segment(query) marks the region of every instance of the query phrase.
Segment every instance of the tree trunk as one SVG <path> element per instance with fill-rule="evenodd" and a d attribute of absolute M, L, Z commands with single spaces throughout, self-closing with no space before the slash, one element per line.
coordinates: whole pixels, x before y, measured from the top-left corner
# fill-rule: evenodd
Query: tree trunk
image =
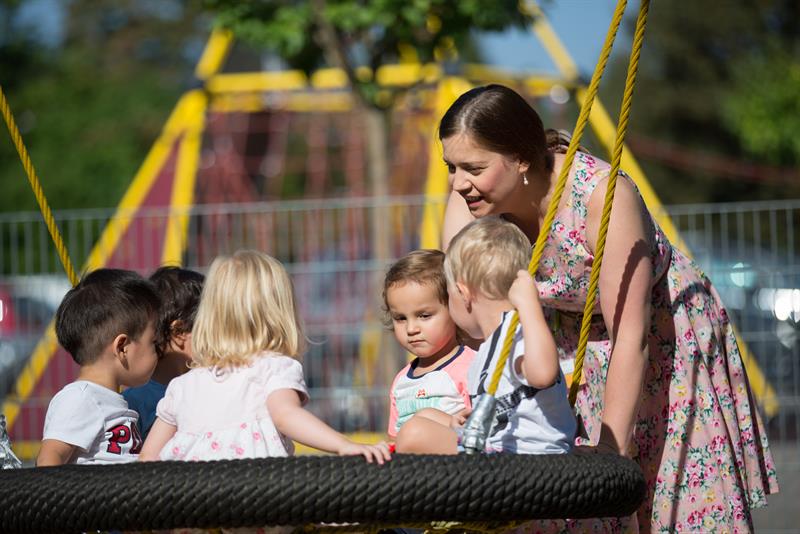
<path fill-rule="evenodd" d="M 371 245 L 374 268 L 368 305 L 375 313 L 374 317 L 379 318 L 383 306 L 382 293 L 384 274 L 391 257 L 390 217 L 385 205 L 389 195 L 389 164 L 390 110 L 382 110 L 367 106 L 363 111 L 367 150 L 367 165 L 370 194 L 374 202 L 369 218 L 371 229 Z M 397 363 L 390 358 L 381 357 L 385 354 L 394 354 L 393 350 L 384 350 L 390 340 L 385 330 L 379 327 L 381 332 L 378 338 L 375 355 L 371 359 L 374 363 L 374 369 L 366 371 L 368 385 L 379 384 L 389 386 L 397 369 Z"/>

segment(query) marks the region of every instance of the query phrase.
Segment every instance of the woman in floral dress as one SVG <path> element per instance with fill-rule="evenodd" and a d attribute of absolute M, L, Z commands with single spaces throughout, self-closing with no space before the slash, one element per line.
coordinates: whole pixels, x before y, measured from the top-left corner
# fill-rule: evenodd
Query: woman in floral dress
<path fill-rule="evenodd" d="M 633 182 L 623 175 L 618 180 L 600 277 L 598 303 L 595 309 L 576 410 L 582 430 L 576 440 L 585 452 L 606 451 L 630 456 L 642 466 L 649 492 L 637 515 L 642 532 L 752 532 L 750 509 L 766 505 L 766 495 L 778 492 L 774 465 L 729 318 L 716 290 L 693 262 L 670 244 L 647 210 Z M 442 118 L 439 131 L 452 190 L 445 215 L 443 244 L 472 218 L 498 214 L 519 226 L 534 243 L 565 159 L 556 137 L 544 132 L 540 118 L 521 96 L 504 86 L 492 85 L 474 89 L 461 96 Z M 536 278 L 543 304 L 549 307 L 563 367 L 568 374 L 574 360 L 610 167 L 607 163 L 583 152 L 577 153 L 552 227 Z M 601 531 L 631 529 L 637 521 L 630 519 L 532 524 L 527 530 Z"/>

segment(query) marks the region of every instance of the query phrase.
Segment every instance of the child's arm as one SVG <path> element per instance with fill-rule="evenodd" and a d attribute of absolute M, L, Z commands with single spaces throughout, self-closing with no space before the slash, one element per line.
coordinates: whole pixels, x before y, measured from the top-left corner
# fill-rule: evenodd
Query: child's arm
<path fill-rule="evenodd" d="M 397 432 L 397 421 L 399 416 L 397 408 L 397 404 L 395 392 L 395 388 L 398 378 L 399 377 L 395 377 L 390 388 L 389 397 L 390 403 L 389 420 L 388 418 L 387 432 L 388 440 L 393 443 L 396 438 Z"/>
<path fill-rule="evenodd" d="M 166 443 L 173 437 L 177 430 L 177 427 L 166 422 L 160 418 L 156 418 L 156 420 L 152 426 L 139 455 L 139 461 L 154 461 L 159 460 L 160 452 Z"/>
<path fill-rule="evenodd" d="M 508 299 L 517 310 L 522 328 L 525 351 L 524 356 L 515 362 L 516 370 L 522 374 L 531 386 L 541 389 L 552 386 L 557 380 L 559 372 L 559 365 L 557 348 L 551 332 L 546 320 L 539 300 L 538 291 L 531 275 L 526 270 L 520 270 L 509 291 Z"/>
<path fill-rule="evenodd" d="M 43 439 L 41 448 L 36 460 L 37 467 L 64 465 L 69 462 L 78 447 L 74 445 L 55 439 Z"/>
<path fill-rule="evenodd" d="M 377 445 L 369 445 L 354 443 L 341 434 L 330 427 L 311 413 L 302 407 L 300 396 L 296 390 L 281 388 L 270 393 L 267 399 L 267 408 L 276 427 L 281 433 L 294 440 L 314 448 L 329 452 L 334 452 L 340 455 L 363 455 L 369 463 L 374 460 L 382 464 L 391 457 L 386 443 L 382 442 Z"/>

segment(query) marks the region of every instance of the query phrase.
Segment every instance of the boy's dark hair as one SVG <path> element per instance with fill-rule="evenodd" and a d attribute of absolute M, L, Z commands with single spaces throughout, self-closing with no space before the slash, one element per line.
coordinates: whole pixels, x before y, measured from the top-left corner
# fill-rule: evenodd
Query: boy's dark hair
<path fill-rule="evenodd" d="M 103 268 L 86 274 L 78 284 L 67 292 L 56 312 L 55 327 L 58 341 L 72 356 L 76 363 L 82 366 L 95 362 L 106 346 L 118 335 L 125 334 L 134 339 L 138 339 L 147 327 L 148 323 L 156 318 L 160 305 L 160 299 L 153 284 L 133 271 Z"/>
<path fill-rule="evenodd" d="M 162 356 L 170 342 L 172 335 L 189 332 L 192 330 L 205 278 L 202 273 L 174 266 L 164 266 L 156 270 L 149 278 L 155 286 L 162 300 L 162 304 L 159 311 L 155 334 L 155 344 L 158 355 Z"/>

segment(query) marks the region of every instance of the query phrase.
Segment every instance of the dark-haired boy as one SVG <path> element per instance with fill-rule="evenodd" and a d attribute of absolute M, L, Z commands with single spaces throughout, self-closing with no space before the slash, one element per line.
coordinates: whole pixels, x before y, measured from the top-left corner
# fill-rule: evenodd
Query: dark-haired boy
<path fill-rule="evenodd" d="M 160 299 L 152 283 L 133 272 L 119 269 L 100 269 L 87 274 L 79 284 L 66 294 L 56 313 L 56 333 L 60 344 L 69 352 L 80 367 L 78 379 L 61 389 L 51 401 L 46 415 L 41 449 L 37 458 L 37 466 L 59 465 L 68 463 L 91 464 L 130 462 L 136 460 L 142 441 L 137 426 L 137 413 L 129 408 L 126 401 L 118 392 L 121 386 L 138 386 L 148 381 L 157 363 L 154 341 L 154 327 L 160 304 Z"/>
<path fill-rule="evenodd" d="M 167 386 L 172 379 L 185 373 L 192 356 L 191 332 L 199 303 L 205 276 L 198 272 L 174 266 L 164 266 L 156 270 L 148 279 L 155 285 L 162 302 L 156 325 L 156 351 L 158 355 L 158 362 L 150 380 L 142 386 L 127 389 L 122 393 L 131 408 L 139 414 L 139 426 L 142 436 L 145 440 L 155 420 L 157 403 L 165 396 Z"/>

